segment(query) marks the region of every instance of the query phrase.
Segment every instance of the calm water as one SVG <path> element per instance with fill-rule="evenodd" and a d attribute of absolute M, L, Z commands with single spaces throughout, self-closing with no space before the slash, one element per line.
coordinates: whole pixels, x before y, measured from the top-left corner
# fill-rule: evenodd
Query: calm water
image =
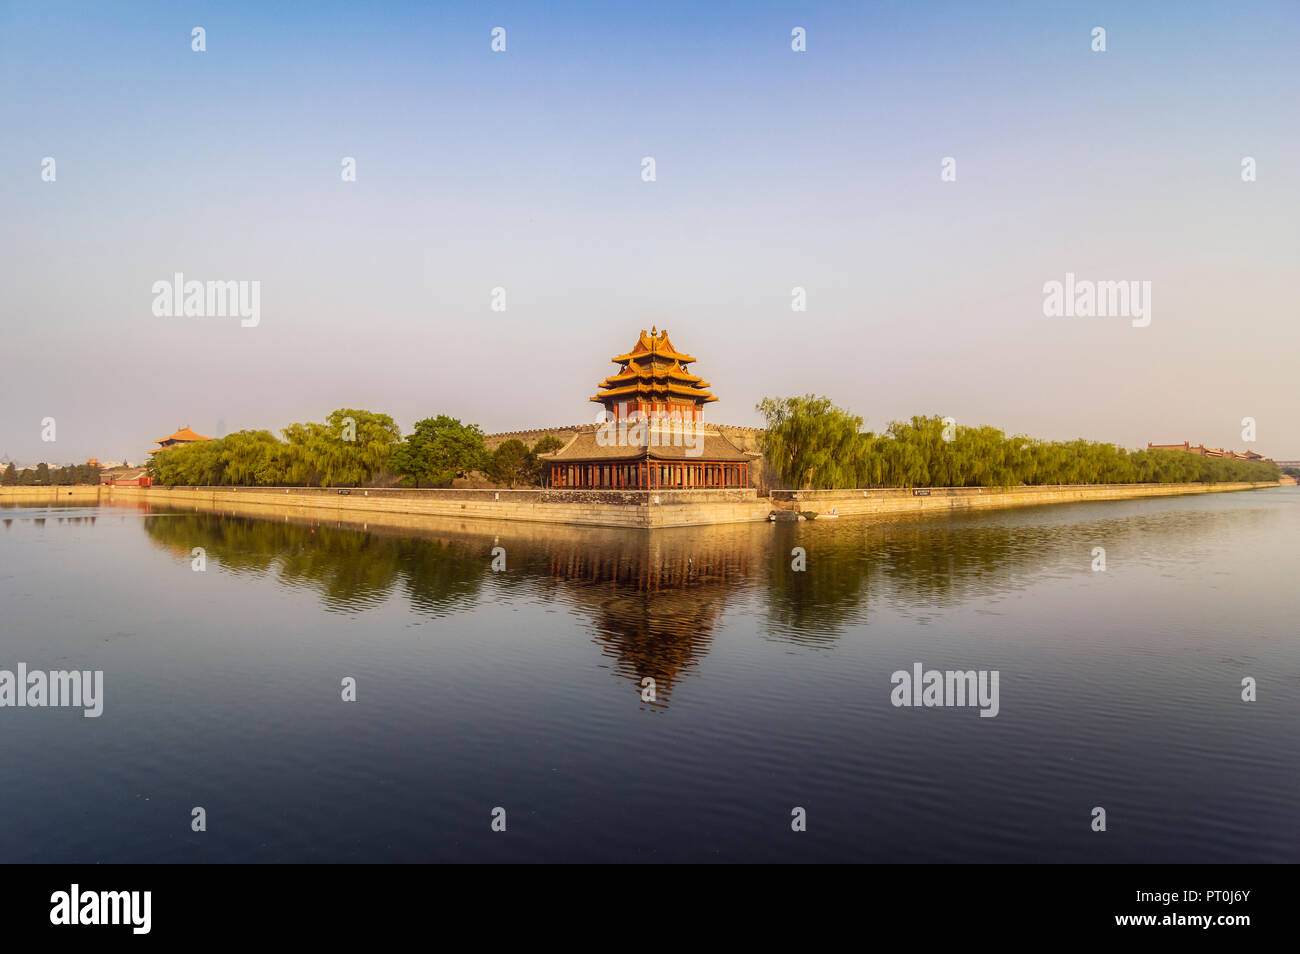
<path fill-rule="evenodd" d="M 104 715 L 86 720 L 77 709 L 0 708 L 0 861 L 878 860 L 883 861 L 1300 861 L 1300 645 L 1296 633 L 1300 490 L 1278 490 L 883 522 L 857 519 L 640 533 L 453 521 L 421 533 L 209 514 L 70 507 L 0 509 L 0 669 L 104 669 Z M 1001 713 L 982 719 L 975 708 L 894 708 L 889 676 L 918 662 L 935 669 L 998 669 Z M 207 809 L 208 832 L 190 832 L 191 807 Z M 1090 831 L 1092 806 L 1107 808 L 1108 832 Z M 1258 702 L 1240 701 L 1242 677 L 1258 679 Z M 807 832 L 790 831 L 792 807 L 808 810 Z M 357 679 L 357 702 L 340 701 L 342 677 Z M 489 830 L 493 807 L 506 808 L 508 831 Z M 507 571 L 490 571 L 492 547 L 506 548 Z M 642 677 L 657 680 L 657 701 L 641 701 Z M 807 550 L 807 571 L 790 569 L 794 546 Z M 190 569 L 194 546 L 206 548 L 206 572 Z M 1091 571 L 1095 546 L 1106 548 L 1107 571 Z"/>

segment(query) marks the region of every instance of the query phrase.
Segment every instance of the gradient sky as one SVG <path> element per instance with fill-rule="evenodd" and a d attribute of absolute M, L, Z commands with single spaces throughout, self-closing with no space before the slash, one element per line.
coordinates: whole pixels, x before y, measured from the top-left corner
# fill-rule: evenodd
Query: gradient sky
<path fill-rule="evenodd" d="M 320 419 L 337 406 L 388 411 L 403 425 L 443 412 L 496 431 L 591 421 L 589 396 L 643 327 L 664 326 L 720 398 L 709 419 L 755 425 L 761 397 L 822 392 L 881 430 L 890 420 L 926 412 L 1048 438 L 1086 437 L 1131 446 L 1186 440 L 1243 449 L 1240 419 L 1256 417 L 1260 453 L 1300 458 L 1297 387 L 1300 171 L 1300 3 L 1034 3 L 389 4 L 13 3 L 0 6 L 0 313 L 5 359 L 0 376 L 0 453 L 21 463 L 143 458 L 155 440 L 186 424 L 207 435 Z M 1084 279 L 1152 281 L 1153 322 L 1043 318 L 1043 284 L 1070 271 Z M 190 278 L 261 281 L 262 321 L 153 317 L 151 285 L 180 271 Z M 791 313 L 791 287 L 807 288 L 808 313 Z M 340 181 L 341 157 L 357 157 L 358 182 Z M 1241 182 L 1241 157 L 1257 158 L 1258 182 Z M 41 418 L 57 418 L 57 443 L 41 443 Z M 207 53 L 190 51 L 191 27 L 207 29 Z M 792 27 L 807 28 L 808 52 L 790 51 Z M 1090 51 L 1092 27 L 1107 28 L 1108 52 Z M 507 52 L 490 52 L 492 27 L 507 28 Z M 940 182 L 942 157 L 956 157 L 958 181 Z M 489 309 L 493 286 L 507 288 L 508 312 Z M 43 156 L 57 159 L 57 182 L 40 181 Z M 658 181 L 640 180 L 645 155 L 656 157 Z"/>

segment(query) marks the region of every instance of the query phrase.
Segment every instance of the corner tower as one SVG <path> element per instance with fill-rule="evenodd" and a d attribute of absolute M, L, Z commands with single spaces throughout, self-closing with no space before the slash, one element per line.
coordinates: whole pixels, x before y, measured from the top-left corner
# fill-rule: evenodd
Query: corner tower
<path fill-rule="evenodd" d="M 712 385 L 686 370 L 697 359 L 675 349 L 666 332 L 653 329 L 648 333 L 642 329 L 638 340 L 631 351 L 611 359 L 621 370 L 598 384 L 599 392 L 588 400 L 603 405 L 609 420 L 666 419 L 698 422 L 703 420 L 703 405 L 719 400 L 707 390 Z"/>

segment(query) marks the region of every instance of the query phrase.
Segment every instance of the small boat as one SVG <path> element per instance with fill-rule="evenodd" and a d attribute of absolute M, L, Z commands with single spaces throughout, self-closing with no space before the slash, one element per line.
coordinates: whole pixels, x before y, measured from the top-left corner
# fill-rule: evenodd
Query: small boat
<path fill-rule="evenodd" d="M 833 507 L 829 512 L 825 513 L 819 514 L 819 519 L 838 518 L 840 515 L 837 507 Z"/>

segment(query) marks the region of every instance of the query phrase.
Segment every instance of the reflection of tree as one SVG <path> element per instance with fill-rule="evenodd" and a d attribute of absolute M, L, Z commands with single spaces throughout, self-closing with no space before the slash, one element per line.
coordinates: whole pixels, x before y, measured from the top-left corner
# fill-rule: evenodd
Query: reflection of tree
<path fill-rule="evenodd" d="M 867 617 L 868 598 L 909 611 L 927 607 L 936 608 L 1009 590 L 1066 562 L 1080 567 L 1078 550 L 1081 531 L 1079 524 L 1059 525 L 989 523 L 987 515 L 949 519 L 926 517 L 890 521 L 842 520 L 832 524 L 781 524 L 777 529 L 777 543 L 768 560 L 770 593 L 766 609 L 776 637 L 802 643 L 832 643 L 847 624 Z M 791 549 L 801 545 L 807 552 L 807 570 L 793 571 Z"/>
<path fill-rule="evenodd" d="M 286 585 L 308 587 L 320 594 L 330 611 L 357 612 L 388 597 L 400 578 L 415 609 L 426 611 L 452 600 L 474 597 L 485 566 L 437 541 L 387 536 L 338 527 L 253 519 L 210 513 L 182 513 L 143 521 L 150 538 L 180 558 L 189 559 L 192 547 L 201 546 L 229 572 L 262 575 L 272 571 Z"/>
<path fill-rule="evenodd" d="M 397 553 L 391 541 L 376 542 L 370 535 L 324 526 L 308 528 L 311 538 L 281 552 L 277 567 L 277 577 L 290 585 L 308 585 L 318 590 L 331 611 L 352 612 L 381 601 L 390 594 L 399 576 Z"/>
<path fill-rule="evenodd" d="M 891 520 L 848 519 L 777 525 L 767 556 L 766 609 L 773 637 L 803 643 L 832 642 L 847 625 L 867 617 L 868 601 L 909 613 L 1002 595 L 1048 577 L 1090 571 L 1092 546 L 1102 544 L 1119 554 L 1131 545 L 1143 547 L 1143 538 L 1158 534 L 1169 550 L 1183 549 L 1222 532 L 1239 532 L 1244 520 L 1267 519 L 1263 513 L 1192 510 L 1121 511 L 1115 516 L 1083 521 L 1065 511 L 1047 510 L 997 514 L 958 515 L 950 519 L 931 515 Z M 791 569 L 791 548 L 802 545 L 808 554 L 806 571 Z"/>
<path fill-rule="evenodd" d="M 467 608 L 477 597 L 488 566 L 482 543 L 401 537 L 392 540 L 402 575 L 402 584 L 412 605 L 417 611 L 431 615 L 441 615 L 459 608 Z"/>
<path fill-rule="evenodd" d="M 856 613 L 865 615 L 870 553 L 859 541 L 847 537 L 840 539 L 825 533 L 808 533 L 798 524 L 784 523 L 771 527 L 773 539 L 767 550 L 768 586 L 767 615 L 777 637 L 804 644 L 827 644 L 833 642 L 849 617 Z M 803 547 L 807 565 L 801 570 L 794 569 L 794 547 Z"/>

